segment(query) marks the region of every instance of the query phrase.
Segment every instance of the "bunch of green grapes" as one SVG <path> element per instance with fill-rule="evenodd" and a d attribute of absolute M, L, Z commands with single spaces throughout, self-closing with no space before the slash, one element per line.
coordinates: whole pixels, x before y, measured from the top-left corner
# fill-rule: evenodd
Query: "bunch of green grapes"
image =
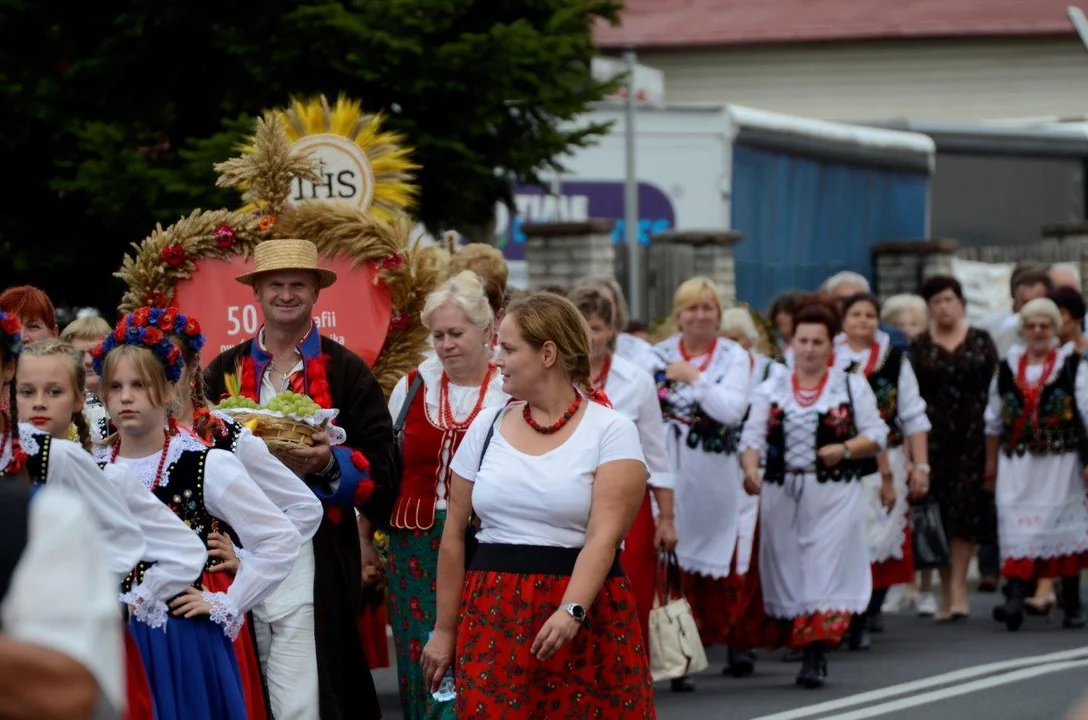
<path fill-rule="evenodd" d="M 321 407 L 309 397 L 289 391 L 274 396 L 264 407 L 268 410 L 286 415 L 293 415 L 301 417 L 309 417 L 315 415 Z"/>
<path fill-rule="evenodd" d="M 242 396 L 232 396 L 222 400 L 216 408 L 222 410 L 233 409 L 258 409 L 259 405 L 248 397 Z"/>

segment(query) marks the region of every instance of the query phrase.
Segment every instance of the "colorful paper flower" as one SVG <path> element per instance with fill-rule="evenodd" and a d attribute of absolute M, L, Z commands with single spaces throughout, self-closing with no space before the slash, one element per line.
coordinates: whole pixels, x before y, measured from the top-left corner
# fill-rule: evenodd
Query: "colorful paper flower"
<path fill-rule="evenodd" d="M 236 238 L 235 232 L 229 224 L 223 223 L 215 228 L 214 235 L 217 249 L 228 249 L 232 247 L 235 242 Z"/>
<path fill-rule="evenodd" d="M 144 302 L 146 306 L 155 307 L 161 307 L 165 306 L 167 302 L 167 298 L 166 294 L 159 290 L 151 290 L 144 296 Z"/>
<path fill-rule="evenodd" d="M 171 267 L 177 267 L 184 263 L 186 258 L 186 254 L 184 248 L 181 244 L 175 243 L 164 247 L 162 252 L 162 256 L 165 263 Z"/>

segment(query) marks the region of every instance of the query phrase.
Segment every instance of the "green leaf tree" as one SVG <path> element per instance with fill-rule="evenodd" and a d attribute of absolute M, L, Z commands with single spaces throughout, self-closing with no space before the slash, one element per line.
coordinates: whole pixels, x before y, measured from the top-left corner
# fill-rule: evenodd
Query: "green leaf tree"
<path fill-rule="evenodd" d="M 112 0 L 90 3 L 44 3 L 33 0 L 0 0 L 0 156 L 9 176 L 18 180 L 0 211 L 0 268 L 14 267 L 16 276 L 0 275 L 4 282 L 36 282 L 59 301 L 112 307 L 119 292 L 110 275 L 131 242 L 140 240 L 157 222 L 170 223 L 193 208 L 231 205 L 236 197 L 214 187 L 213 163 L 229 157 L 256 115 L 295 96 L 344 95 L 360 99 L 368 111 L 386 111 L 388 128 L 405 133 L 420 165 L 418 217 L 432 230 L 486 228 L 498 201 L 509 201 L 512 181 L 538 182 L 538 172 L 561 167 L 564 153 L 588 143 L 608 128 L 594 125 L 572 129 L 569 123 L 611 88 L 590 76 L 593 23 L 618 21 L 619 0 L 268 0 L 262 4 Z"/>

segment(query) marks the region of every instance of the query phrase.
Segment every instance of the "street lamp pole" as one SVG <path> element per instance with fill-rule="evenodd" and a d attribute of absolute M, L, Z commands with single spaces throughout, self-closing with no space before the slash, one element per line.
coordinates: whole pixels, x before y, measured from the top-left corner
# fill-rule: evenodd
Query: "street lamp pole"
<path fill-rule="evenodd" d="M 638 186 L 636 168 L 636 132 L 635 128 L 636 102 L 636 84 L 635 79 L 636 53 L 632 45 L 624 50 L 623 57 L 628 71 L 625 110 L 625 191 L 624 196 L 625 220 L 624 225 L 626 245 L 628 250 L 628 300 L 633 318 L 643 318 L 643 298 L 641 262 L 642 258 L 639 240 L 639 227 Z"/>

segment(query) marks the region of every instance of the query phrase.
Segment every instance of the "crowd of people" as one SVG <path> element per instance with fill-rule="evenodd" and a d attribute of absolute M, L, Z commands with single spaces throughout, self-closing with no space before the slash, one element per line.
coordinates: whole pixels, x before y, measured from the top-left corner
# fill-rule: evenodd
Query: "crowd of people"
<path fill-rule="evenodd" d="M 785 293 L 774 301 L 763 328 L 747 308 L 728 307 L 712 280 L 696 276 L 675 290 L 673 313 L 660 332 L 632 320 L 614 278 L 588 278 L 574 287 L 527 294 L 507 290 L 507 268 L 497 249 L 473 244 L 456 253 L 420 316 L 432 348 L 386 397 L 366 363 L 318 330 L 312 318 L 321 291 L 338 280 L 306 240 L 269 240 L 257 246 L 253 271 L 237 279 L 252 288 L 264 320 L 256 336 L 202 364 L 200 321 L 174 308 L 139 307 L 112 326 L 98 317 L 80 318 L 60 331 L 50 298 L 32 286 L 11 287 L 0 296 L 0 474 L 25 481 L 1 483 L 0 666 L 17 679 L 0 690 L 18 717 L 208 719 L 361 719 L 381 717 L 367 657 L 386 643 L 385 628 L 359 621 L 376 577 L 383 577 L 404 718 L 655 717 L 650 665 L 650 614 L 661 594 L 662 564 L 675 561 L 703 643 L 728 647 L 727 674 L 750 675 L 760 650 L 786 648 L 801 665 L 796 684 L 813 689 L 826 684 L 830 650 L 868 651 L 888 609 L 913 604 L 919 614 L 952 623 L 970 618 L 968 573 L 976 554 L 982 587 L 1005 591 L 991 615 L 1011 630 L 1060 606 L 1067 629 L 1085 626 L 1078 580 L 1088 561 L 1088 378 L 1082 292 L 1043 268 L 1022 268 L 1012 278 L 1013 312 L 982 329 L 967 325 L 963 289 L 953 277 L 928 277 L 918 295 L 879 300 L 861 275 L 840 272 L 813 293 Z M 259 403 L 290 389 L 339 414 L 304 447 L 274 448 L 215 407 L 232 375 L 239 393 Z M 916 573 L 915 531 L 923 515 L 947 541 L 947 558 Z M 670 678 L 675 693 L 697 689 L 690 676 Z"/>

